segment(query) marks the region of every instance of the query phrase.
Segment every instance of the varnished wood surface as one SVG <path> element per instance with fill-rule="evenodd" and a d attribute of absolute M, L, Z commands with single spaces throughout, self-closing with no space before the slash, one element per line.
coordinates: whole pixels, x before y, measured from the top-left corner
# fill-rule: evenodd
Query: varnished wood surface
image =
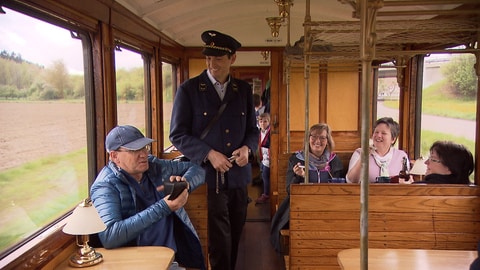
<path fill-rule="evenodd" d="M 464 269 L 469 269 L 470 265 L 477 256 L 477 251 L 447 250 L 430 250 L 408 249 L 368 249 L 368 270 L 384 270 L 387 266 L 389 270 L 423 270 L 430 269 L 441 270 Z M 338 253 L 338 261 L 343 270 L 356 270 L 360 269 L 360 249 L 347 249 Z"/>
<path fill-rule="evenodd" d="M 207 196 L 207 188 L 205 184 L 196 189 L 196 190 L 189 195 L 188 201 L 185 208 L 194 227 L 200 239 L 201 247 L 202 245 L 203 254 L 208 254 L 208 244 L 207 219 L 208 215 Z M 209 257 L 205 256 L 205 264 L 208 268 L 208 258 Z"/>
<path fill-rule="evenodd" d="M 170 248 L 158 246 L 147 246 L 145 247 L 127 247 L 112 249 L 96 248 L 95 250 L 103 255 L 103 262 L 85 269 L 91 270 L 129 270 L 133 269 L 152 270 L 167 270 L 170 266 L 174 257 L 174 251 Z M 78 269 L 68 265 L 69 258 L 63 262 L 54 270 L 73 269 Z"/>
<path fill-rule="evenodd" d="M 455 185 L 409 185 L 387 184 L 371 184 L 369 189 L 368 240 L 369 248 L 446 250 L 476 250 L 478 241 L 480 241 L 480 214 L 480 188 Z M 337 255 L 341 250 L 360 247 L 360 186 L 356 184 L 309 184 L 291 186 L 290 239 L 289 269 L 315 270 L 324 269 L 339 269 Z"/>

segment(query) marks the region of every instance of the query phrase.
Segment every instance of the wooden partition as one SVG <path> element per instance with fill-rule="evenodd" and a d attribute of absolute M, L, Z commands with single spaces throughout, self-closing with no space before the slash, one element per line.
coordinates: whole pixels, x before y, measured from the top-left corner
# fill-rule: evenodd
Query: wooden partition
<path fill-rule="evenodd" d="M 278 191 L 274 191 L 273 193 L 274 201 L 271 202 L 276 205 L 275 209 L 277 209 L 279 204 L 285 199 L 287 195 L 286 188 L 286 174 L 288 166 L 288 162 L 289 158 L 292 155 L 289 153 L 287 154 L 282 154 L 279 156 L 278 163 Z"/>
<path fill-rule="evenodd" d="M 207 218 L 208 214 L 207 195 L 207 185 L 205 184 L 196 189 L 196 190 L 189 195 L 188 201 L 184 208 L 187 212 L 191 221 L 199 236 L 204 256 L 205 256 L 205 264 L 208 270 L 208 233 L 207 224 L 208 226 Z"/>
<path fill-rule="evenodd" d="M 480 235 L 480 188 L 476 186 L 452 185 L 425 185 L 371 184 L 369 190 L 368 240 L 370 248 L 444 249 L 449 250 L 476 250 Z M 291 193 L 289 269 L 315 270 L 322 269 L 340 269 L 337 262 L 337 253 L 344 249 L 360 247 L 360 184 L 296 184 L 291 186 Z"/>

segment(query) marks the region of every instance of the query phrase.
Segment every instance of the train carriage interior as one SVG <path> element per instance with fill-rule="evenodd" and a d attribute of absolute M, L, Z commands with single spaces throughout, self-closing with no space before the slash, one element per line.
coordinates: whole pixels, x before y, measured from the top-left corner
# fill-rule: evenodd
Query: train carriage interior
<path fill-rule="evenodd" d="M 0 212 L 0 269 L 57 269 L 76 248 L 76 238 L 61 231 L 78 203 L 87 197 L 97 174 L 108 161 L 104 138 L 113 127 L 122 124 L 136 125 L 148 137 L 153 139 L 151 154 L 170 160 L 182 155 L 169 140 L 173 101 L 180 83 L 199 74 L 206 68 L 201 32 L 215 30 L 232 35 L 242 43 L 230 74 L 249 83 L 254 93 L 267 98 L 270 108 L 270 199 L 264 204 L 255 203 L 263 188 L 259 163 L 252 161 L 252 182 L 248 187 L 250 201 L 235 270 L 328 269 L 346 269 L 336 259 L 340 251 L 353 248 L 366 252 L 369 248 L 456 251 L 476 252 L 480 242 L 480 162 L 480 113 L 478 89 L 480 85 L 480 2 L 476 0 L 89 0 L 0 0 L 0 122 L 4 128 L 0 135 L 0 201 L 5 207 Z M 412 166 L 428 157 L 430 144 L 437 140 L 453 140 L 463 144 L 471 151 L 475 162 L 469 185 L 412 185 L 355 183 L 295 185 L 290 196 L 287 192 L 287 167 L 290 156 L 300 150 L 308 150 L 309 127 L 317 123 L 329 123 L 335 143 L 335 152 L 342 162 L 344 178 L 352 155 L 357 148 L 368 149 L 375 120 L 386 115 L 399 122 L 400 132 L 395 147 L 406 152 Z M 202 187 L 192 193 L 185 207 L 199 236 L 203 253 L 208 255 L 208 239 L 206 188 Z M 291 215 L 290 228 L 282 231 L 282 251 L 275 251 L 270 242 L 271 219 L 287 196 L 290 200 Z M 56 54 L 42 63 L 41 56 Z M 450 78 L 453 69 L 462 74 Z M 70 66 L 72 58 L 80 64 Z M 362 258 L 363 268 L 368 263 Z"/>

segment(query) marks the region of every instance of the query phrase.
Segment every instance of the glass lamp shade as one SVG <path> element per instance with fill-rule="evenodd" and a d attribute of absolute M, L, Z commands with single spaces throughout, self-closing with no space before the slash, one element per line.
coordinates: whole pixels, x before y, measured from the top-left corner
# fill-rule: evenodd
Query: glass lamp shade
<path fill-rule="evenodd" d="M 87 235 L 97 233 L 102 231 L 106 229 L 106 226 L 101 219 L 96 209 L 93 205 L 90 199 L 86 199 L 78 205 L 68 219 L 66 224 L 63 229 L 63 233 L 74 235 Z"/>
<path fill-rule="evenodd" d="M 417 159 L 416 160 L 412 168 L 409 173 L 415 175 L 421 175 L 421 176 L 425 175 L 427 168 L 423 158 L 421 157 Z"/>
<path fill-rule="evenodd" d="M 103 256 L 88 245 L 89 239 L 89 234 L 97 233 L 106 229 L 106 226 L 101 219 L 96 209 L 93 205 L 90 199 L 86 198 L 83 202 L 78 205 L 68 219 L 66 224 L 63 229 L 63 232 L 67 234 L 76 235 L 76 243 L 78 248 L 74 254 L 70 258 L 69 265 L 75 267 L 86 267 L 98 264 L 103 261 Z"/>

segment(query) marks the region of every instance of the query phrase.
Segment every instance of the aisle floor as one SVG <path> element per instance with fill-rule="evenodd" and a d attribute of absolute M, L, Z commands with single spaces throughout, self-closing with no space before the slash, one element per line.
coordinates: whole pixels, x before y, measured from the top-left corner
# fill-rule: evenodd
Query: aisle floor
<path fill-rule="evenodd" d="M 243 232 L 239 248 L 239 252 L 237 260 L 236 270 L 281 270 L 285 269 L 283 257 L 276 253 L 270 242 L 270 201 L 264 204 L 259 204 L 255 205 L 255 201 L 262 192 L 264 186 L 249 184 L 249 195 L 252 200 L 248 207 L 247 214 L 247 221 L 245 226 Z"/>

